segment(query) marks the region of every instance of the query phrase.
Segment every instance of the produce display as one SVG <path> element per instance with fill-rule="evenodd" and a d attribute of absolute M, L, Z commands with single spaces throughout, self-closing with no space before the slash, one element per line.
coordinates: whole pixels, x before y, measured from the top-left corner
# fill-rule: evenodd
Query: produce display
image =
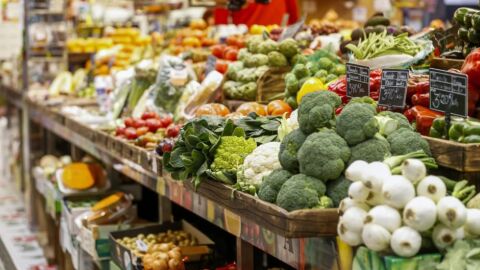
<path fill-rule="evenodd" d="M 226 98 L 236 100 L 256 101 L 257 92 L 264 89 L 258 89 L 257 80 L 270 68 L 287 68 L 294 63 L 295 56 L 299 54 L 299 48 L 297 42 L 292 39 L 288 39 L 278 42 L 271 39 L 265 39 L 261 36 L 253 36 L 246 41 L 246 48 L 241 49 L 238 53 L 238 61 L 230 64 L 226 73 L 227 80 L 222 87 Z M 271 99 L 275 99 L 279 97 L 271 97 Z"/>
<path fill-rule="evenodd" d="M 106 27 L 92 37 L 85 36 L 67 40 L 65 48 L 71 57 L 91 54 L 82 65 L 69 65 L 70 71 L 59 70 L 44 91 L 30 91 L 25 98 L 30 104 L 36 121 L 52 129 L 62 138 L 91 153 L 115 169 L 239 238 L 276 257 L 286 258 L 273 239 L 280 236 L 299 241 L 299 260 L 295 251 L 288 265 L 309 268 L 301 263 L 323 260 L 308 249 L 314 237 L 334 246 L 340 268 L 385 270 L 406 269 L 468 270 L 479 268 L 480 198 L 476 176 L 480 170 L 475 162 L 480 133 L 480 10 L 461 7 L 455 13 L 451 24 L 435 21 L 429 26 L 416 32 L 408 26 L 397 25 L 398 17 L 376 13 L 363 24 L 343 20 L 339 14 L 330 11 L 323 17 L 295 26 L 261 25 L 216 25 L 205 16 L 185 16 L 154 26 L 147 20 L 148 27 L 120 26 Z M 134 266 L 147 270 L 188 269 L 188 248 L 196 248 L 203 237 L 182 230 L 140 234 L 130 237 L 111 237 L 121 224 L 136 231 L 138 216 L 144 218 L 146 192 L 124 189 L 125 179 L 114 179 L 98 162 L 46 155 L 41 159 L 32 174 L 46 179 L 55 192 L 54 214 L 61 213 L 67 227 L 77 224 L 81 229 L 110 236 L 117 248 L 130 250 Z M 405 100 L 399 106 L 379 105 L 381 91 L 404 87 L 385 84 L 386 69 L 407 71 Z M 346 96 L 355 75 L 369 77 L 368 95 L 357 97 Z M 370 74 L 347 74 L 347 63 L 369 67 Z M 453 82 L 430 75 L 433 68 L 459 79 Z M 467 117 L 450 111 L 451 106 L 467 110 Z M 69 210 L 56 209 L 56 203 L 62 200 Z"/>

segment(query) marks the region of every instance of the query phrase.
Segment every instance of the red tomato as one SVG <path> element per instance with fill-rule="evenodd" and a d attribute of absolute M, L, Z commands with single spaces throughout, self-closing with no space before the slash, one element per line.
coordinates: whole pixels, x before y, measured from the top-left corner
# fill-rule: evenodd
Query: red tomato
<path fill-rule="evenodd" d="M 135 128 L 139 128 L 145 126 L 145 121 L 141 119 L 134 119 L 133 123 L 133 127 Z"/>
<path fill-rule="evenodd" d="M 217 61 L 215 65 L 215 70 L 223 74 L 226 73 L 226 72 L 228 68 L 228 64 L 224 61 Z"/>
<path fill-rule="evenodd" d="M 156 118 L 157 116 L 158 115 L 154 112 L 144 112 L 141 117 L 142 120 L 146 120 L 152 118 Z"/>
<path fill-rule="evenodd" d="M 212 55 L 213 55 L 218 58 L 222 58 L 224 53 L 224 51 L 226 47 L 224 44 L 219 44 L 211 47 L 211 51 Z"/>
<path fill-rule="evenodd" d="M 171 125 L 167 128 L 166 133 L 166 135 L 167 137 L 174 138 L 178 136 L 180 132 L 180 126 L 176 125 Z"/>
<path fill-rule="evenodd" d="M 237 59 L 237 57 L 238 51 L 239 50 L 231 48 L 233 49 L 229 49 L 225 51 L 224 59 L 232 61 L 236 61 Z"/>
<path fill-rule="evenodd" d="M 125 119 L 124 122 L 125 126 L 128 127 L 133 127 L 134 119 L 130 117 L 129 117 Z"/>
<path fill-rule="evenodd" d="M 145 121 L 146 123 L 146 127 L 148 127 L 149 131 L 154 133 L 155 132 L 160 128 L 162 127 L 162 121 L 156 118 L 150 118 Z"/>
<path fill-rule="evenodd" d="M 226 44 L 230 46 L 237 46 L 237 45 L 239 38 L 238 36 L 232 35 L 233 36 L 228 36 L 226 40 Z"/>
<path fill-rule="evenodd" d="M 127 139 L 132 140 L 136 139 L 138 136 L 135 128 L 131 127 L 128 127 L 125 131 L 125 135 Z"/>
<path fill-rule="evenodd" d="M 161 119 L 161 127 L 163 128 L 167 128 L 172 122 L 173 124 L 173 118 L 170 116 L 166 116 L 162 118 Z"/>
<path fill-rule="evenodd" d="M 136 129 L 137 138 L 138 137 L 139 137 L 146 134 L 147 132 L 148 134 L 149 128 L 145 126 L 143 126 Z"/>
<path fill-rule="evenodd" d="M 116 134 L 115 132 L 116 136 L 124 135 L 125 133 L 126 128 L 124 127 L 117 127 L 116 132 Z"/>

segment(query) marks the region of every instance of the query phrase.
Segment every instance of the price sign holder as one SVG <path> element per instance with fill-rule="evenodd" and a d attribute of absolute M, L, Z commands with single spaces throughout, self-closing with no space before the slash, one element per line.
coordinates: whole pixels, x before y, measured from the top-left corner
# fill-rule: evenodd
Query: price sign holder
<path fill-rule="evenodd" d="M 305 23 L 306 18 L 304 15 L 301 20 L 285 28 L 282 33 L 279 39 L 279 41 L 282 41 L 288 38 L 293 38 L 302 28 Z"/>
<path fill-rule="evenodd" d="M 217 61 L 217 58 L 215 56 L 211 55 L 209 55 L 207 59 L 206 65 L 206 69 L 205 74 L 208 75 L 211 71 L 215 70 L 215 66 Z"/>
<path fill-rule="evenodd" d="M 370 96 L 370 68 L 366 66 L 359 65 L 350 63 L 347 63 L 346 66 L 347 71 L 346 75 L 347 83 L 347 97 L 357 97 Z"/>
<path fill-rule="evenodd" d="M 429 107 L 433 110 L 443 112 L 445 113 L 446 128 L 447 140 L 448 138 L 448 133 L 451 123 L 451 116 L 453 115 L 466 118 L 468 115 L 468 76 L 465 74 L 452 72 L 436 69 L 430 69 L 430 98 Z"/>
<path fill-rule="evenodd" d="M 390 69 L 383 69 L 382 74 L 380 92 L 378 103 L 381 106 L 387 107 L 389 111 L 393 108 L 404 108 L 406 100 L 408 83 L 409 72 L 408 70 Z"/>

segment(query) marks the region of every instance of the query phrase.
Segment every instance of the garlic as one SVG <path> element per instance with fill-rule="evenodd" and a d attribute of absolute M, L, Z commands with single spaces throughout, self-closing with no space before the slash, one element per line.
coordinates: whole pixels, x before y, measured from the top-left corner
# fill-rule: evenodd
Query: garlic
<path fill-rule="evenodd" d="M 393 175 L 386 179 L 385 180 L 382 189 L 382 194 L 384 199 L 384 203 L 388 205 L 398 209 L 402 209 L 407 203 L 415 197 L 415 190 L 413 184 L 403 176 Z"/>
<path fill-rule="evenodd" d="M 391 233 L 400 227 L 402 219 L 398 210 L 386 205 L 380 205 L 371 209 L 368 213 L 365 219 L 364 223 L 367 224 L 371 223 L 379 225 L 386 229 Z"/>
<path fill-rule="evenodd" d="M 403 211 L 403 220 L 405 224 L 416 230 L 421 232 L 426 231 L 433 227 L 437 219 L 437 207 L 433 201 L 429 198 L 421 196 L 417 197 L 408 202 Z"/>
<path fill-rule="evenodd" d="M 419 196 L 423 196 L 428 197 L 434 201 L 434 202 L 438 202 L 441 198 L 445 197 L 447 193 L 447 191 L 446 187 L 444 183 L 439 177 L 433 176 L 427 176 L 419 182 L 416 189 L 417 191 L 417 195 Z"/>
<path fill-rule="evenodd" d="M 389 248 L 391 235 L 389 231 L 381 226 L 376 224 L 371 223 L 365 225 L 362 232 L 362 240 L 366 246 L 370 249 L 374 251 L 383 251 Z"/>
<path fill-rule="evenodd" d="M 409 227 L 405 226 L 394 231 L 392 235 L 391 240 L 390 246 L 394 252 L 396 254 L 400 256 L 407 257 L 411 257 L 417 254 L 421 247 L 422 242 L 422 238 L 419 232 Z"/>
<path fill-rule="evenodd" d="M 438 219 L 446 226 L 452 228 L 458 228 L 463 226 L 467 218 L 467 210 L 461 201 L 456 198 L 452 196 L 448 196 L 439 200 L 437 204 L 437 211 Z"/>
<path fill-rule="evenodd" d="M 414 184 L 421 180 L 421 179 L 425 178 L 426 174 L 426 167 L 424 163 L 420 160 L 416 159 L 408 159 L 403 162 L 402 167 L 402 175 L 412 182 Z"/>

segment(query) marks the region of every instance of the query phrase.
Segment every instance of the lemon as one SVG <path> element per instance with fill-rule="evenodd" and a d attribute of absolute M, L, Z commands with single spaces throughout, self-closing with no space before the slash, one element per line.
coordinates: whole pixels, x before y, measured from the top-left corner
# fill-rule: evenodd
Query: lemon
<path fill-rule="evenodd" d="M 327 86 L 321 82 L 323 81 L 318 78 L 314 77 L 312 77 L 305 81 L 303 85 L 301 86 L 300 90 L 297 94 L 297 103 L 300 104 L 301 100 L 306 94 L 311 93 L 316 91 L 327 90 Z"/>

